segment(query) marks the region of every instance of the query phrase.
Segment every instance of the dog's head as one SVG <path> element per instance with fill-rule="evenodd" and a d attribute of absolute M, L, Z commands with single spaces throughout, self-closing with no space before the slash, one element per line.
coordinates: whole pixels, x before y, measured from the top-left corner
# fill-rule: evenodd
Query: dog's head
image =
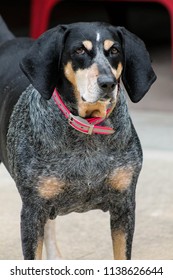
<path fill-rule="evenodd" d="M 64 83 L 68 83 L 73 95 L 77 101 L 79 114 L 83 117 L 90 115 L 97 110 L 102 117 L 108 103 L 116 99 L 118 81 L 121 77 L 130 99 L 134 102 L 138 102 L 146 93 L 156 78 L 155 74 L 151 66 L 150 57 L 142 40 L 122 27 L 114 27 L 108 24 L 102 23 L 74 23 L 76 24 L 65 25 L 56 27 L 44 33 L 40 38 L 36 40 L 21 64 L 22 69 L 33 85 L 45 99 L 50 99 L 55 87 L 57 87 L 60 92 L 64 90 Z"/>

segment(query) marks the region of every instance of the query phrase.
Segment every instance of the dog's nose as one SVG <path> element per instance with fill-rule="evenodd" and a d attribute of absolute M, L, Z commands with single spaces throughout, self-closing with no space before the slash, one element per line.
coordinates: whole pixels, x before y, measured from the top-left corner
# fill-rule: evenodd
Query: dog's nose
<path fill-rule="evenodd" d="M 111 76 L 102 75 L 98 77 L 97 81 L 98 85 L 103 92 L 108 93 L 112 92 L 115 88 L 116 84 L 116 81 L 115 77 Z"/>

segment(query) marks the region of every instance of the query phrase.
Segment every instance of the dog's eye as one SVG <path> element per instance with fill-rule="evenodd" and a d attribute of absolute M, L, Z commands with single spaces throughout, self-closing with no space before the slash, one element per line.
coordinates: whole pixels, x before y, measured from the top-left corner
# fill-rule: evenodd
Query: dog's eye
<path fill-rule="evenodd" d="M 110 54 L 114 55 L 118 53 L 118 49 L 116 47 L 112 47 L 110 50 Z"/>
<path fill-rule="evenodd" d="M 85 52 L 84 48 L 81 47 L 75 50 L 76 54 L 81 55 L 83 55 Z"/>

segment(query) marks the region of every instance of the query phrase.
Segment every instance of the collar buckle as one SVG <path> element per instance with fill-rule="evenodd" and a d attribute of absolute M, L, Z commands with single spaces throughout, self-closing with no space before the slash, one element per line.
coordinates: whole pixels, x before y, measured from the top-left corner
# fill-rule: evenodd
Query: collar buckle
<path fill-rule="evenodd" d="M 81 116 L 76 116 L 71 113 L 70 113 L 68 118 L 68 122 L 70 126 L 71 126 L 77 130 L 85 134 L 91 135 L 93 133 L 94 125 L 90 124 L 87 120 L 80 117 Z"/>

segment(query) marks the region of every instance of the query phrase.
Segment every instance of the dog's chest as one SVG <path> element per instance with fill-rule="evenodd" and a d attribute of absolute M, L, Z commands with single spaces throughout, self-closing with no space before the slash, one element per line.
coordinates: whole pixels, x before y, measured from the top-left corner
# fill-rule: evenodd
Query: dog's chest
<path fill-rule="evenodd" d="M 37 188 L 39 196 L 50 200 L 56 209 L 57 214 L 65 214 L 73 211 L 82 212 L 90 210 L 90 209 L 99 208 L 106 211 L 108 208 L 109 186 L 108 187 L 107 179 L 112 168 L 116 167 L 115 157 L 109 153 L 109 150 L 105 149 L 101 149 L 96 147 L 95 150 L 91 149 L 81 150 L 73 150 L 69 153 L 57 156 L 57 160 L 49 164 L 38 178 Z"/>

